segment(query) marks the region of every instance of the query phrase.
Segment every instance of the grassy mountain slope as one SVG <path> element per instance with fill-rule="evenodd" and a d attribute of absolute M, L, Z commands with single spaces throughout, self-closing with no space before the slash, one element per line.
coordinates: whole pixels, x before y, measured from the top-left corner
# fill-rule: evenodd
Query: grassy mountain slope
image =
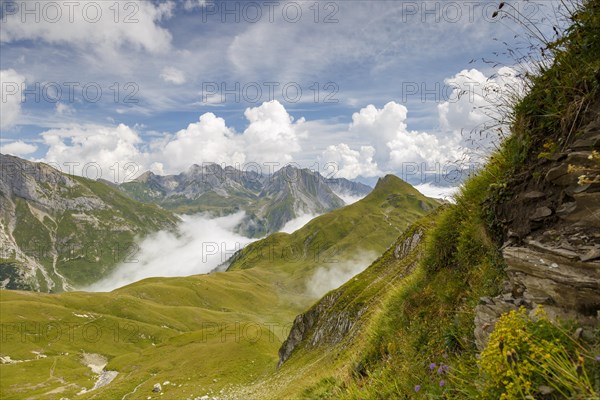
<path fill-rule="evenodd" d="M 223 390 L 230 393 L 264 379 L 276 369 L 278 350 L 289 331 L 294 316 L 310 305 L 315 298 L 307 292 L 306 284 L 315 270 L 324 264 L 323 257 L 330 256 L 335 242 L 344 244 L 335 253 L 336 260 L 343 261 L 364 248 L 381 253 L 385 250 L 404 227 L 436 206 L 436 202 L 424 197 L 397 178 L 389 176 L 382 180 L 374 192 L 361 201 L 318 218 L 292 235 L 276 234 L 258 242 L 273 244 L 277 249 L 302 247 L 306 238 L 316 234 L 329 244 L 315 248 L 320 259 L 309 253 L 292 259 L 269 261 L 250 253 L 239 257 L 231 271 L 183 278 L 147 279 L 109 293 L 65 293 L 54 295 L 0 290 L 0 321 L 5 339 L 0 352 L 4 360 L 0 370 L 3 378 L 0 387 L 2 398 L 10 399 L 51 397 L 50 391 L 68 397 L 94 384 L 94 373 L 81 362 L 83 353 L 99 353 L 109 360 L 106 370 L 117 370 L 120 374 L 107 386 L 77 398 L 148 398 L 154 385 L 168 380 L 176 385 L 164 385 L 163 399 L 192 398 Z M 6 357 L 16 360 L 32 360 L 13 364 Z M 47 356 L 39 359 L 34 351 Z M 35 336 L 36 328 L 43 331 Z M 347 225 L 354 229 L 341 229 Z"/>
<path fill-rule="evenodd" d="M 44 164 L 30 162 L 11 156 L 1 155 L 0 198 L 0 216 L 2 252 L 0 256 L 0 280 L 6 288 L 57 291 L 91 283 L 107 275 L 113 267 L 130 254 L 138 237 L 162 229 L 173 228 L 178 220 L 174 215 L 155 206 L 133 201 L 111 186 L 84 178 L 64 174 Z"/>
<path fill-rule="evenodd" d="M 230 266 L 229 270 L 243 269 L 260 266 L 268 269 L 287 268 L 285 261 L 292 260 L 301 261 L 301 274 L 319 262 L 319 254 L 323 255 L 322 260 L 330 259 L 335 261 L 337 253 L 347 254 L 350 250 L 363 251 L 376 251 L 381 253 L 382 241 L 387 241 L 391 231 L 398 235 L 421 216 L 437 207 L 437 202 L 424 196 L 411 186 L 393 175 L 389 175 L 380 179 L 375 188 L 366 198 L 359 202 L 323 215 L 312 220 L 302 229 L 291 234 L 281 233 L 274 234 L 263 240 L 251 244 L 242 250 Z"/>

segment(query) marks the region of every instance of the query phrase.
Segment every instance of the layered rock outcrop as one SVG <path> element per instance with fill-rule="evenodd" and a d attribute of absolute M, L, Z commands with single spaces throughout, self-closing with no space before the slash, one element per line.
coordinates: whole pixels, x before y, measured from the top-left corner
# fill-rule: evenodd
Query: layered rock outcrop
<path fill-rule="evenodd" d="M 482 349 L 498 318 L 504 312 L 523 306 L 531 310 L 541 304 L 550 317 L 564 320 L 573 320 L 581 325 L 583 334 L 592 335 L 593 330 L 600 326 L 600 154 L 600 106 L 589 122 L 575 137 L 565 150 L 541 157 L 526 176 L 517 177 L 511 198 L 501 203 L 496 210 L 497 217 L 504 223 L 506 240 L 501 252 L 505 260 L 508 280 L 501 295 L 492 299 L 484 298 L 476 309 L 475 332 L 478 348 Z"/>

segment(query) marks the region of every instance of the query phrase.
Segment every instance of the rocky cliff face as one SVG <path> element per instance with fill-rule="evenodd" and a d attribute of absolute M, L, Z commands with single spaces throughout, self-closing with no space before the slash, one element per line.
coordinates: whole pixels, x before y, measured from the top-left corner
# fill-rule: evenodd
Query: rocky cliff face
<path fill-rule="evenodd" d="M 289 221 L 304 214 L 322 214 L 344 206 L 344 202 L 332 191 L 327 182 L 319 173 L 304 169 L 299 169 L 289 166 L 281 169 L 271 176 L 265 178 L 263 189 L 259 195 L 260 200 L 251 211 L 252 218 L 263 224 L 266 232 L 275 232 L 285 225 Z"/>
<path fill-rule="evenodd" d="M 592 330 L 600 325 L 600 153 L 600 107 L 595 107 L 588 118 L 589 122 L 574 137 L 564 150 L 542 156 L 523 176 L 517 176 L 508 189 L 513 195 L 498 205 L 496 212 L 504 226 L 505 242 L 502 248 L 502 254 L 506 263 L 508 280 L 504 286 L 504 292 L 496 298 L 483 298 L 477 309 L 475 333 L 478 347 L 482 349 L 500 313 L 523 306 L 531 310 L 541 304 L 551 317 L 576 320 L 582 326 L 582 334 L 592 335 Z"/>
<path fill-rule="evenodd" d="M 169 213 L 154 206 L 140 204 L 125 197 L 119 191 L 104 184 L 64 174 L 42 163 L 34 163 L 10 156 L 0 155 L 0 288 L 52 291 L 68 290 L 80 284 L 89 283 L 103 276 L 126 255 L 135 243 L 135 237 L 161 229 L 174 227 L 177 219 Z"/>

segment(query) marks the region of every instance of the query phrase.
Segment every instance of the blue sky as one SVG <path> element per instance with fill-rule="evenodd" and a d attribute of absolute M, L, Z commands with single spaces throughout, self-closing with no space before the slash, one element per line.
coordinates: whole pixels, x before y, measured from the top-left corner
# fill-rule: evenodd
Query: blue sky
<path fill-rule="evenodd" d="M 0 29 L 2 84 L 1 151 L 58 164 L 96 162 L 105 170 L 115 163 L 135 162 L 141 170 L 151 169 L 159 173 L 175 173 L 194 163 L 210 162 L 241 163 L 297 162 L 302 165 L 335 163 L 338 175 L 353 179 L 371 179 L 388 172 L 398 173 L 405 163 L 449 163 L 465 154 L 464 133 L 485 122 L 481 92 L 490 84 L 509 91 L 518 79 L 518 73 L 503 67 L 515 62 L 502 54 L 507 46 L 523 46 L 522 29 L 509 18 L 490 18 L 498 4 L 487 1 L 337 1 L 215 2 L 198 0 L 164 1 L 135 2 L 81 1 L 70 9 L 65 2 L 28 2 L 26 13 L 21 2 L 2 2 L 2 22 Z M 550 25 L 541 17 L 551 14 L 549 2 L 507 2 L 505 13 L 517 9 L 547 32 Z M 472 89 L 480 95 L 457 98 L 458 87 Z M 239 101 L 230 93 L 221 102 L 221 85 L 236 91 Z M 98 87 L 103 91 L 98 101 L 92 101 Z M 20 90 L 30 91 L 23 103 Z M 483 63 L 482 59 L 498 61 L 498 65 Z M 136 103 L 124 102 L 128 94 Z M 59 97 L 53 90 L 58 87 L 62 92 Z M 69 85 L 75 89 L 69 99 Z M 268 88 L 275 87 L 272 99 Z"/>

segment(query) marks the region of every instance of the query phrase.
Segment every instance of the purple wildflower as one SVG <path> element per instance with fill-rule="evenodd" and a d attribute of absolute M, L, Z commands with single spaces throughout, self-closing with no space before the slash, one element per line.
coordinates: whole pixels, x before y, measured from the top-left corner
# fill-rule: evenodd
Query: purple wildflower
<path fill-rule="evenodd" d="M 437 366 L 436 363 L 432 363 L 429 365 L 429 369 L 432 370 L 434 370 L 436 367 Z"/>
<path fill-rule="evenodd" d="M 421 388 L 421 385 L 416 385 L 414 388 L 415 392 L 419 392 Z"/>
<path fill-rule="evenodd" d="M 600 355 L 598 356 L 596 356 L 595 359 L 596 361 L 600 361 Z"/>
<path fill-rule="evenodd" d="M 445 380 L 441 380 L 439 383 L 440 388 L 441 387 L 445 386 Z"/>
<path fill-rule="evenodd" d="M 445 365 L 439 365 L 441 366 L 437 369 L 437 373 L 440 374 L 446 373 L 449 368 L 449 366 Z"/>

